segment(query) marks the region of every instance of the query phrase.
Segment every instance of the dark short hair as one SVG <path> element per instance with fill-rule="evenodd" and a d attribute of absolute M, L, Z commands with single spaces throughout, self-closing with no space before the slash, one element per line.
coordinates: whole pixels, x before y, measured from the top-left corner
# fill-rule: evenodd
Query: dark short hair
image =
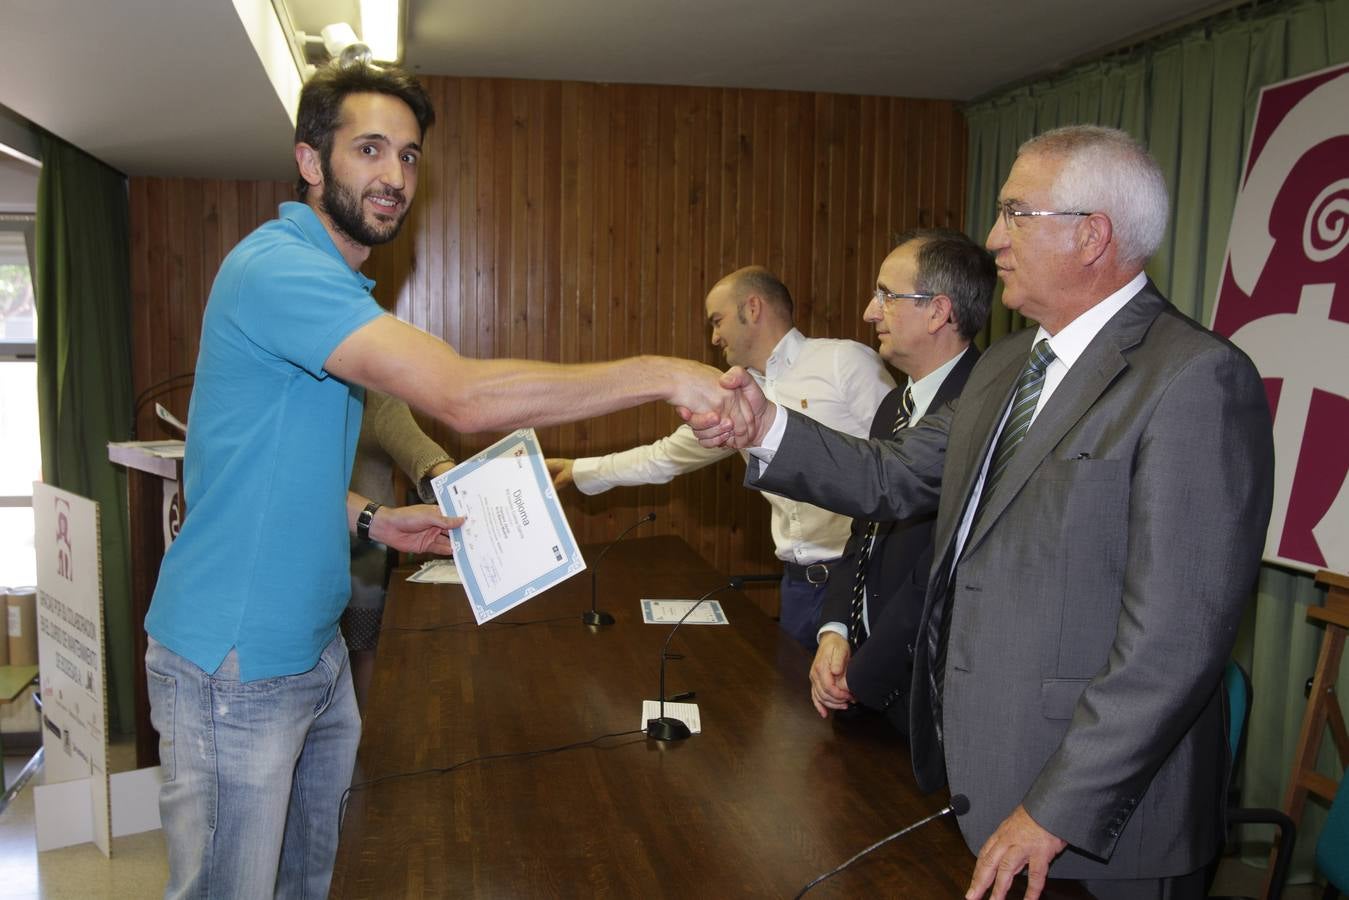
<path fill-rule="evenodd" d="M 301 90 L 295 135 L 295 144 L 304 143 L 316 149 L 325 162 L 330 159 L 335 131 L 340 125 L 342 105 L 348 95 L 364 93 L 376 93 L 388 95 L 403 101 L 410 109 L 417 120 L 422 140 L 434 121 L 435 113 L 430 99 L 416 79 L 399 68 L 374 66 L 360 63 L 344 65 L 334 61 L 318 69 Z M 301 176 L 297 184 L 297 192 L 302 199 L 310 186 Z"/>
<path fill-rule="evenodd" d="M 997 268 L 992 254 L 962 233 L 948 228 L 919 228 L 903 232 L 898 238 L 897 247 L 913 241 L 921 241 L 917 256 L 916 289 L 925 293 L 945 294 L 951 298 L 958 331 L 962 337 L 972 340 L 987 322 L 997 279 Z"/>
<path fill-rule="evenodd" d="M 742 300 L 750 295 L 757 295 L 789 322 L 794 318 L 794 304 L 788 288 L 775 274 L 761 266 L 749 266 L 732 273 L 728 276 L 738 297 Z"/>

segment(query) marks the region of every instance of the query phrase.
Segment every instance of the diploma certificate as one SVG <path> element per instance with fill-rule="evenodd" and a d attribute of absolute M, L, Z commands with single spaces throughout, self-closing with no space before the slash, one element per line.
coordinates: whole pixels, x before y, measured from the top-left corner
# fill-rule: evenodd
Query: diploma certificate
<path fill-rule="evenodd" d="M 559 503 L 533 428 L 514 432 L 430 482 L 440 507 L 446 516 L 466 516 L 465 524 L 450 534 L 458 570 L 478 625 L 495 617 L 584 569 L 585 563 Z"/>

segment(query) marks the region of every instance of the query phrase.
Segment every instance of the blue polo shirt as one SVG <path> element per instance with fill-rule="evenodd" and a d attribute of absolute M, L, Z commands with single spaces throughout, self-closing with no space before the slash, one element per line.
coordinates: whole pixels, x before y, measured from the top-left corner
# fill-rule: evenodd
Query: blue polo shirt
<path fill-rule="evenodd" d="M 363 390 L 328 376 L 322 366 L 344 338 L 383 313 L 370 295 L 373 282 L 348 266 L 314 212 L 305 203 L 282 203 L 278 217 L 252 232 L 229 253 L 217 274 L 205 312 L 191 404 L 184 470 L 187 516 L 179 536 L 166 553 L 145 625 L 149 635 L 207 672 L 214 672 L 232 648 L 238 649 L 241 680 L 248 681 L 309 671 L 333 637 L 350 592 L 346 499 L 362 412 Z"/>

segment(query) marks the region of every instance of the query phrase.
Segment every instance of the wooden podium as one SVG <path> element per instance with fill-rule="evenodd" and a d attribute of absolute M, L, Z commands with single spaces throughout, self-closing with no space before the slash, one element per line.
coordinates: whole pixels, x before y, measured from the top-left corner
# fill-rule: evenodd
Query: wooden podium
<path fill-rule="evenodd" d="M 1282 806 L 1294 823 L 1300 824 L 1309 793 L 1321 798 L 1328 804 L 1333 801 L 1339 782 L 1318 773 L 1316 764 L 1324 735 L 1329 730 L 1337 750 L 1341 766 L 1349 766 L 1349 734 L 1346 730 L 1344 713 L 1335 691 L 1346 634 L 1349 630 L 1349 576 L 1322 570 L 1316 576 L 1317 584 L 1324 585 L 1328 591 L 1325 606 L 1309 608 L 1307 619 L 1325 624 L 1325 633 L 1298 742 L 1291 775 Z M 1267 882 L 1265 896 L 1270 894 Z"/>
<path fill-rule="evenodd" d="M 109 460 L 127 468 L 131 581 L 131 601 L 135 663 L 133 671 L 137 769 L 158 765 L 158 737 L 151 723 L 143 660 L 147 645 L 144 623 L 168 539 L 166 533 L 175 533 L 184 513 L 181 441 L 116 442 L 108 445 Z M 169 522 L 166 526 L 166 486 L 170 486 L 174 496 L 169 497 Z M 178 450 L 176 458 L 172 455 L 174 447 Z"/>

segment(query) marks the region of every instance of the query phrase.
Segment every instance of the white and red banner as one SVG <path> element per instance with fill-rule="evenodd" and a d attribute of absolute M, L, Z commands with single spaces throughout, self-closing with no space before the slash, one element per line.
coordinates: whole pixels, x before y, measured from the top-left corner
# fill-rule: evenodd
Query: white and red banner
<path fill-rule="evenodd" d="M 1241 191 L 1234 212 L 1223 279 L 1213 313 L 1213 330 L 1231 339 L 1251 357 L 1263 377 L 1274 418 L 1276 465 L 1274 508 L 1265 548 L 1265 560 L 1304 569 L 1349 572 L 1349 347 L 1349 64 L 1265 87 L 1259 98 Z"/>

